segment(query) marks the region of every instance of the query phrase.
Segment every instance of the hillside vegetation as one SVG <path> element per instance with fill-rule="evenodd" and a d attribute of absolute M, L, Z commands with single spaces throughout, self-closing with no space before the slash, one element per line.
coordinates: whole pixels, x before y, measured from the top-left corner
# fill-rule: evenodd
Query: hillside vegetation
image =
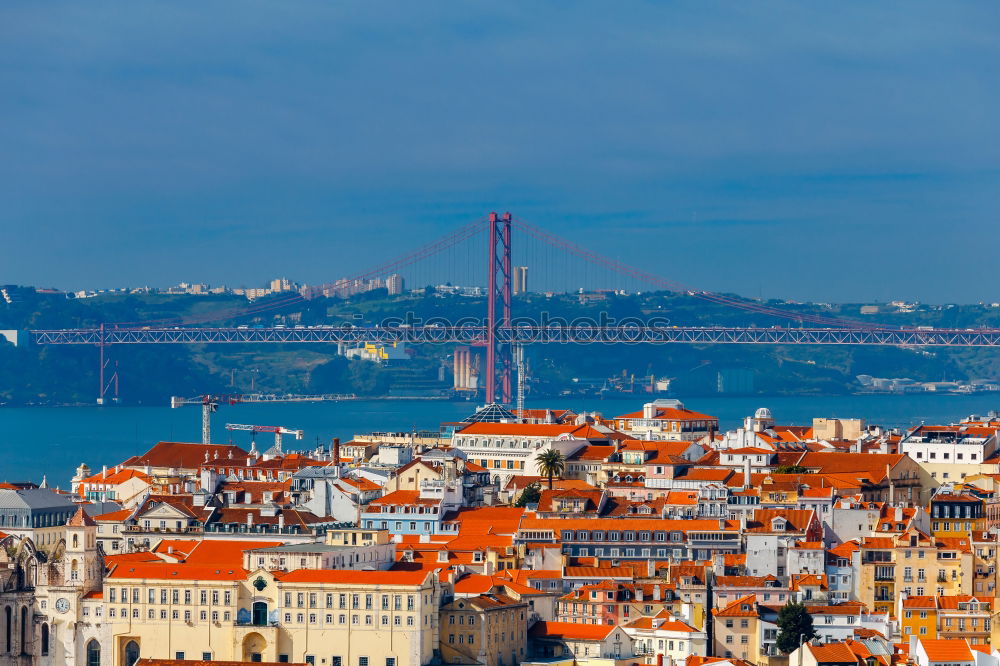
<path fill-rule="evenodd" d="M 856 374 L 932 381 L 998 377 L 1000 354 L 991 349 L 908 349 L 867 347 L 635 345 L 547 345 L 527 349 L 533 394 L 550 395 L 597 386 L 608 377 L 627 385 L 649 375 L 672 378 L 674 391 L 687 396 L 716 393 L 719 372 L 746 369 L 753 373 L 753 392 L 767 394 L 833 394 L 857 391 Z M 450 345 L 426 345 L 407 348 L 409 359 L 383 367 L 338 356 L 333 345 L 189 345 L 115 346 L 108 356 L 119 372 L 123 402 L 165 404 L 169 396 L 256 390 L 280 392 L 348 392 L 373 396 L 444 391 L 451 385 Z M 28 329 L 90 327 L 105 323 L 197 318 L 213 311 L 236 311 L 247 306 L 243 299 L 229 296 L 116 295 L 77 300 L 23 289 L 18 301 L 0 304 L 0 329 Z M 92 403 L 98 391 L 98 353 L 95 347 L 41 346 L 19 348 L 0 342 L 0 404 Z M 485 311 L 484 299 L 439 294 L 428 291 L 389 298 L 383 289 L 346 300 L 323 298 L 300 302 L 254 317 L 236 317 L 216 322 L 220 325 L 299 325 L 338 324 L 373 325 L 392 317 L 459 319 L 481 317 Z M 606 298 L 584 303 L 574 294 L 545 297 L 534 293 L 516 299 L 515 316 L 578 318 L 661 318 L 673 325 L 788 325 L 790 321 L 721 306 L 687 295 L 659 292 Z M 772 301 L 767 304 L 798 314 L 819 314 L 890 325 L 959 327 L 1000 326 L 1000 310 L 982 305 L 921 307 L 911 313 L 889 312 L 860 316 L 860 304 L 808 305 Z"/>

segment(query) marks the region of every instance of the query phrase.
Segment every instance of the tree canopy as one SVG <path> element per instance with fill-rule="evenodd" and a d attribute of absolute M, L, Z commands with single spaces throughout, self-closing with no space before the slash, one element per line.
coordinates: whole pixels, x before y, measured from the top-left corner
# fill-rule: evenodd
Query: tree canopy
<path fill-rule="evenodd" d="M 543 476 L 547 477 L 550 491 L 553 486 L 553 478 L 557 476 L 561 476 L 565 470 L 565 457 L 559 450 L 551 449 L 542 452 L 537 455 L 535 459 L 538 466 L 539 470 Z"/>
<path fill-rule="evenodd" d="M 540 498 L 541 490 L 539 483 L 532 483 L 527 486 L 518 497 L 514 504 L 517 507 L 524 507 L 530 504 L 537 504 Z"/>
<path fill-rule="evenodd" d="M 789 654 L 799 647 L 805 642 L 818 637 L 814 630 L 812 618 L 803 604 L 790 601 L 780 610 L 776 624 L 779 628 L 776 643 L 776 647 L 784 653 Z"/>

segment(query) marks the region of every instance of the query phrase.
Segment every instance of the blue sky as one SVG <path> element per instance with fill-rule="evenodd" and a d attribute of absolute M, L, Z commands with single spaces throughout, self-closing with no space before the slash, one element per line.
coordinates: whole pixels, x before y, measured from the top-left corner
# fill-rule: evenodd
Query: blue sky
<path fill-rule="evenodd" d="M 44 3 L 7 1 L 0 10 L 0 281 L 74 288 L 201 281 L 252 285 L 279 274 L 314 283 L 352 274 L 498 208 L 656 273 L 707 289 L 815 300 L 919 299 L 925 301 L 1000 300 L 995 259 L 1000 238 L 1000 85 L 1000 5 L 994 2 L 430 2 L 240 2 L 132 2 Z"/>

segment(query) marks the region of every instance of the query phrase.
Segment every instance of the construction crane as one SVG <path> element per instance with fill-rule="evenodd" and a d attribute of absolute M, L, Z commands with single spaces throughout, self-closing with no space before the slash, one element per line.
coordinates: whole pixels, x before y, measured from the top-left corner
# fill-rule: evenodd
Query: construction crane
<path fill-rule="evenodd" d="M 303 430 L 299 430 L 291 429 L 280 426 L 246 425 L 248 424 L 226 424 L 225 429 L 232 431 L 248 431 L 253 433 L 262 432 L 274 433 L 275 437 L 275 447 L 279 453 L 282 451 L 282 435 L 294 435 L 297 440 L 302 440 L 304 435 Z"/>
<path fill-rule="evenodd" d="M 218 410 L 219 404 L 235 404 L 241 401 L 241 396 L 237 395 L 204 395 L 194 398 L 186 398 L 175 396 L 171 396 L 171 408 L 178 408 L 186 405 L 199 404 L 202 406 L 202 444 L 211 444 L 211 414 Z"/>
<path fill-rule="evenodd" d="M 284 394 L 262 393 L 251 393 L 247 394 L 225 394 L 205 395 L 189 398 L 178 396 L 171 396 L 171 407 L 175 408 L 187 405 L 202 405 L 202 444 L 211 444 L 211 414 L 215 412 L 220 404 L 254 403 L 295 402 L 313 402 L 354 400 L 358 397 L 354 394 Z"/>

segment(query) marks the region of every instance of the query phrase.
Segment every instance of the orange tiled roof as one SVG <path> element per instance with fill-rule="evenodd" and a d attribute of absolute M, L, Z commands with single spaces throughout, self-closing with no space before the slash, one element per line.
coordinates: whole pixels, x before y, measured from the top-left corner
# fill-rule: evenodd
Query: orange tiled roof
<path fill-rule="evenodd" d="M 348 584 L 393 585 L 403 585 L 410 586 L 423 584 L 427 577 L 428 572 L 422 570 L 414 571 L 398 571 L 335 570 L 327 569 L 297 569 L 281 576 L 282 583 L 315 583 Z"/>
<path fill-rule="evenodd" d="M 92 517 L 87 514 L 81 505 L 74 514 L 65 525 L 72 527 L 95 526 L 96 524 Z"/>
<path fill-rule="evenodd" d="M 230 580 L 234 581 L 245 579 L 248 574 L 242 567 L 238 567 L 230 569 L 211 566 L 200 566 L 162 562 L 138 562 L 118 564 L 106 577 L 113 579 L 172 580 Z"/>
<path fill-rule="evenodd" d="M 534 624 L 529 631 L 530 636 L 534 638 L 543 638 L 602 641 L 616 629 L 616 625 L 590 624 L 540 621 Z"/>
<path fill-rule="evenodd" d="M 574 424 L 547 424 L 475 422 L 467 425 L 456 433 L 462 435 L 511 435 L 529 437 L 556 437 L 564 433 L 568 433 L 580 427 Z"/>
<path fill-rule="evenodd" d="M 240 459 L 244 463 L 249 453 L 238 446 L 194 443 L 172 442 L 159 442 L 143 455 L 132 458 L 126 463 L 132 466 L 139 466 L 148 465 L 155 467 L 197 468 L 204 462 L 206 451 L 210 459 L 232 459 L 230 463 Z"/>
<path fill-rule="evenodd" d="M 702 420 L 717 421 L 716 417 L 700 413 L 687 409 L 680 409 L 669 407 L 656 407 L 654 419 L 663 420 L 676 420 L 680 421 L 689 420 Z M 638 411 L 625 414 L 614 417 L 616 419 L 645 419 L 643 410 Z"/>
<path fill-rule="evenodd" d="M 133 478 L 137 478 L 148 483 L 152 483 L 153 478 L 141 471 L 130 469 L 124 469 L 112 468 L 104 472 L 92 475 L 81 480 L 83 484 L 99 483 L 104 484 L 119 484 L 124 482 Z"/>
<path fill-rule="evenodd" d="M 119 522 L 128 518 L 131 514 L 133 510 L 126 509 L 110 512 L 98 515 L 91 517 L 98 522 Z"/>
<path fill-rule="evenodd" d="M 745 587 L 749 588 L 764 587 L 767 582 L 775 582 L 779 579 L 772 575 L 762 576 L 717 576 L 715 588 L 734 587 L 732 588 Z"/>
<path fill-rule="evenodd" d="M 740 522 L 735 520 L 701 519 L 661 519 L 629 518 L 626 522 L 619 518 L 583 518 L 579 519 L 541 518 L 526 515 L 521 522 L 521 529 L 552 529 L 558 532 L 565 529 L 594 530 L 636 530 L 643 529 L 668 531 L 699 532 L 738 531 Z M 720 527 L 720 523 L 724 523 L 724 527 Z"/>
<path fill-rule="evenodd" d="M 758 615 L 756 608 L 756 599 L 755 595 L 747 595 L 732 602 L 720 609 L 713 609 L 713 614 L 720 617 L 757 617 Z"/>
<path fill-rule="evenodd" d="M 919 642 L 926 653 L 929 661 L 934 662 L 942 662 L 973 661 L 973 656 L 965 639 L 920 639 Z"/>
<path fill-rule="evenodd" d="M 136 662 L 136 666 L 245 666 L 247 662 L 243 661 L 222 661 L 215 659 L 209 661 L 205 661 L 201 659 L 153 659 L 143 658 Z M 260 661 L 256 662 L 262 666 L 276 666 L 280 663 L 290 666 L 306 666 L 306 664 L 301 662 L 292 662 Z"/>
<path fill-rule="evenodd" d="M 856 664 L 858 660 L 848 645 L 842 642 L 816 645 L 806 644 L 807 648 L 818 663 L 847 663 Z"/>
<path fill-rule="evenodd" d="M 986 603 L 992 607 L 994 603 L 994 597 L 981 596 L 977 595 L 943 595 L 937 598 L 940 610 L 954 610 L 958 609 L 958 605 L 962 603 L 967 603 L 971 601 Z"/>
<path fill-rule="evenodd" d="M 916 609 L 936 609 L 937 605 L 937 601 L 936 597 L 930 596 L 911 596 L 903 600 L 903 608 Z"/>

